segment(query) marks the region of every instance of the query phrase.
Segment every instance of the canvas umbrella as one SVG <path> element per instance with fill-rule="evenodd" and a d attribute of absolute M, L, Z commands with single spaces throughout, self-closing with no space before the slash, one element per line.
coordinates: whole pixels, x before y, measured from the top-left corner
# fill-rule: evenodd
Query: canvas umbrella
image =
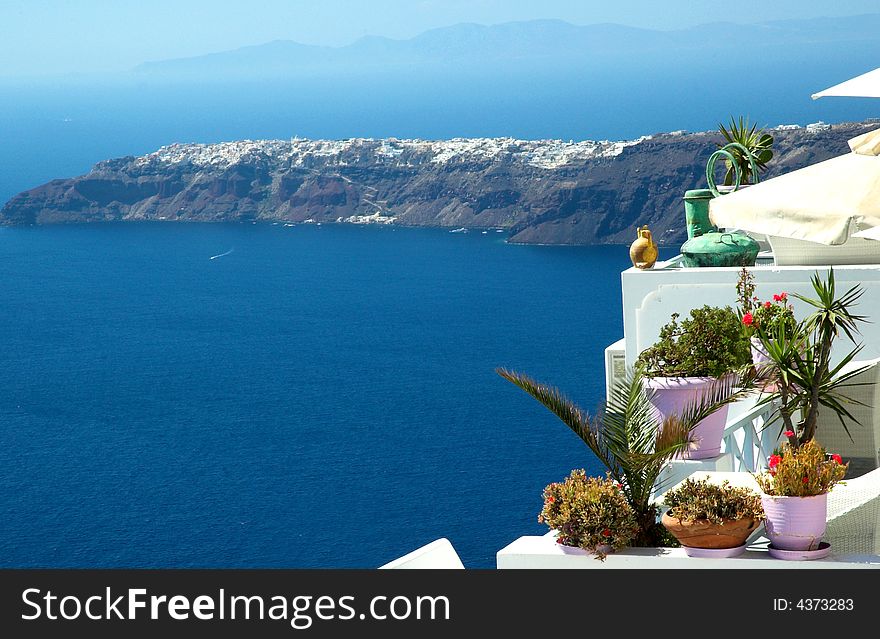
<path fill-rule="evenodd" d="M 880 97 L 880 68 L 879 68 L 818 92 L 811 95 L 813 99 L 829 96 L 864 97 Z"/>
<path fill-rule="evenodd" d="M 844 244 L 853 231 L 860 231 L 880 226 L 880 129 L 859 136 L 848 141 L 852 152 L 770 179 L 733 193 L 714 198 L 710 203 L 710 218 L 717 227 L 736 228 L 751 232 L 833 245 Z"/>

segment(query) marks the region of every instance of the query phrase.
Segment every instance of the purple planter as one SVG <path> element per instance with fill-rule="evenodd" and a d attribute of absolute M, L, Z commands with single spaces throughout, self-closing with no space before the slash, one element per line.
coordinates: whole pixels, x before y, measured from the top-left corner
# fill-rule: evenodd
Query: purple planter
<path fill-rule="evenodd" d="M 827 493 L 809 497 L 793 497 L 761 495 L 762 503 L 766 515 L 765 528 L 769 540 L 774 548 L 781 550 L 801 551 L 806 550 L 817 550 L 826 529 L 827 507 Z"/>
<path fill-rule="evenodd" d="M 734 376 L 720 379 L 705 377 L 665 377 L 645 378 L 644 385 L 653 391 L 652 405 L 661 420 L 671 415 L 681 415 L 688 407 L 693 405 L 707 395 L 716 384 L 733 384 Z M 703 459 L 716 457 L 720 454 L 722 437 L 726 422 L 729 406 L 725 405 L 698 424 L 691 434 L 693 441 L 690 448 L 679 456 L 683 459 Z"/>
<path fill-rule="evenodd" d="M 752 361 L 758 373 L 762 373 L 766 374 L 766 369 L 773 364 L 771 359 L 760 338 L 755 336 L 750 337 Z M 774 391 L 778 388 L 775 382 L 765 382 L 763 385 L 763 390 L 769 393 Z"/>
<path fill-rule="evenodd" d="M 719 549 L 715 548 L 699 548 L 683 546 L 684 550 L 687 556 L 697 558 L 713 558 L 715 559 L 737 557 L 743 554 L 746 548 L 745 544 L 732 548 Z"/>
<path fill-rule="evenodd" d="M 592 551 L 572 546 L 557 543 L 557 547 L 561 549 L 563 553 L 570 555 L 589 555 L 591 556 L 597 554 Z M 598 551 L 606 555 L 614 552 L 614 548 L 609 545 L 601 545 L 596 547 Z"/>
<path fill-rule="evenodd" d="M 771 361 L 768 353 L 763 344 L 762 340 L 758 337 L 752 336 L 750 339 L 752 360 L 756 367 L 757 366 L 764 365 Z"/>

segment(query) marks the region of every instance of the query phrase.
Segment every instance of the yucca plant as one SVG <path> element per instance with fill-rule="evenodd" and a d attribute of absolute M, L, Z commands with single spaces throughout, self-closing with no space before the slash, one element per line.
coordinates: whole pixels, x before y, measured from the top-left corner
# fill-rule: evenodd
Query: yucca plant
<path fill-rule="evenodd" d="M 840 393 L 843 388 L 861 385 L 850 381 L 864 371 L 865 366 L 843 373 L 844 369 L 863 348 L 857 345 L 832 365 L 832 345 L 842 333 L 854 343 L 859 324 L 866 321 L 866 317 L 852 313 L 852 307 L 857 304 L 864 291 L 859 285 L 851 287 L 843 295 L 838 295 L 833 267 L 824 281 L 816 272 L 812 278 L 815 298 L 797 294 L 792 295 L 813 308 L 812 312 L 792 330 L 783 326 L 768 331 L 759 325 L 756 330 L 772 364 L 766 369 L 776 383 L 778 389 L 764 399 L 765 404 L 779 400 L 778 418 L 782 419 L 782 427 L 789 444 L 795 449 L 814 438 L 817 428 L 820 407 L 826 407 L 835 413 L 845 431 L 849 434 L 846 420 L 858 423 L 845 405 L 852 403 L 860 403 Z M 803 419 L 798 423 L 794 422 L 799 414 Z"/>
<path fill-rule="evenodd" d="M 751 387 L 753 379 L 743 378 L 737 391 L 725 384 L 714 386 L 712 391 L 677 416 L 671 416 L 661 423 L 651 404 L 651 391 L 644 387 L 642 370 L 630 371 L 624 378 L 613 384 L 603 410 L 597 417 L 592 417 L 563 395 L 558 389 L 540 383 L 523 374 L 500 368 L 495 372 L 529 394 L 553 413 L 587 445 L 606 468 L 611 478 L 621 484 L 623 492 L 633 511 L 639 527 L 639 533 L 631 544 L 635 546 L 660 546 L 677 544 L 658 521 L 659 510 L 652 500 L 652 492 L 661 485 L 658 480 L 665 465 L 678 454 L 684 452 L 691 444 L 690 434 L 700 421 L 722 406 L 737 399 Z"/>
<path fill-rule="evenodd" d="M 759 172 L 766 170 L 767 164 L 773 157 L 773 137 L 762 130 L 758 130 L 757 125 L 750 125 L 749 120 L 741 116 L 738 122 L 731 116 L 729 126 L 719 123 L 719 130 L 725 140 L 725 144 L 718 144 L 719 149 L 732 142 L 743 146 L 752 156 L 756 167 Z M 735 159 L 735 165 L 728 160 L 725 163 L 727 168 L 724 178 L 724 185 L 730 186 L 735 184 L 735 174 L 739 171 L 741 178 L 741 184 L 757 183 L 759 177 L 753 173 L 751 163 L 743 150 L 736 147 L 729 147 L 729 151 Z"/>

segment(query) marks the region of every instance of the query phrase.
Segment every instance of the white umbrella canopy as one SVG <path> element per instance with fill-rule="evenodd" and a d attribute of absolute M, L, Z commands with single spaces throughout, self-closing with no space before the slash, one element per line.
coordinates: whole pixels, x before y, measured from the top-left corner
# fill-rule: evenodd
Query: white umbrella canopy
<path fill-rule="evenodd" d="M 879 68 L 816 93 L 811 96 L 814 100 L 823 97 L 831 96 L 860 97 L 880 97 L 880 68 Z"/>
<path fill-rule="evenodd" d="M 850 140 L 850 146 L 853 152 L 776 177 L 729 194 L 710 200 L 710 217 L 714 225 L 725 228 L 738 228 L 746 231 L 831 245 L 845 244 L 852 230 L 858 231 L 880 226 L 880 128 Z"/>

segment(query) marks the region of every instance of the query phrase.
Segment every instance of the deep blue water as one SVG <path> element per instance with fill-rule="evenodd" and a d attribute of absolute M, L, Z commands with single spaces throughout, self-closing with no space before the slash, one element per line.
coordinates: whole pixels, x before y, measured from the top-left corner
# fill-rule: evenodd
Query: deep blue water
<path fill-rule="evenodd" d="M 452 234 L 438 230 L 369 227 L 163 224 L 159 223 L 0 229 L 0 433 L 0 562 L 5 567 L 374 567 L 438 537 L 449 537 L 468 567 L 492 567 L 496 551 L 518 536 L 542 532 L 536 520 L 542 487 L 577 466 L 599 471 L 587 448 L 546 410 L 493 372 L 496 366 L 514 367 L 560 386 L 585 407 L 593 408 L 603 396 L 603 348 L 621 335 L 619 272 L 629 264 L 626 247 L 529 247 L 504 244 L 501 233 Z"/>

